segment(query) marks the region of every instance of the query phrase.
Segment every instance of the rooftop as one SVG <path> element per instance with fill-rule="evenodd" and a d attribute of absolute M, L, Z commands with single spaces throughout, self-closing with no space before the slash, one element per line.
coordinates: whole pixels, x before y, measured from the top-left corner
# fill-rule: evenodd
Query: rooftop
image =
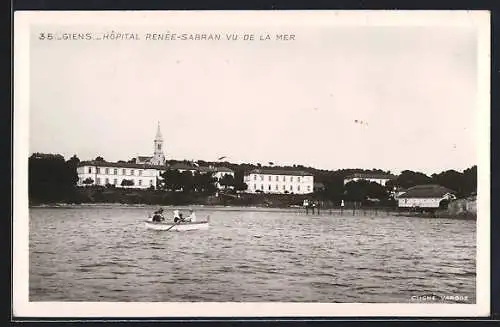
<path fill-rule="evenodd" d="M 137 156 L 137 159 L 141 161 L 147 161 L 153 158 L 152 156 Z"/>
<path fill-rule="evenodd" d="M 168 167 L 169 169 L 186 170 L 197 170 L 197 167 L 189 165 L 190 164 L 182 163 L 176 163 Z"/>
<path fill-rule="evenodd" d="M 313 176 L 313 174 L 303 171 L 294 170 L 278 169 L 255 169 L 246 173 L 246 175 L 254 174 L 275 175 L 283 175 L 302 176 Z"/>
<path fill-rule="evenodd" d="M 184 163 L 177 163 L 175 164 L 174 164 L 169 167 L 170 169 L 185 170 L 195 171 L 204 172 L 228 172 L 235 173 L 231 169 L 224 167 L 218 167 L 198 166 L 194 166 Z"/>
<path fill-rule="evenodd" d="M 391 174 L 377 173 L 355 173 L 345 177 L 345 179 L 357 178 L 364 179 L 395 179 L 397 176 Z"/>
<path fill-rule="evenodd" d="M 78 166 L 92 166 L 105 167 L 126 168 L 148 169 L 165 169 L 165 166 L 147 164 L 143 164 L 120 162 L 116 162 L 98 161 L 92 160 L 94 161 L 84 161 L 80 162 Z"/>
<path fill-rule="evenodd" d="M 440 198 L 449 193 L 453 195 L 454 191 L 442 186 L 435 184 L 428 184 L 426 185 L 419 185 L 408 188 L 403 194 L 398 197 L 403 198 Z"/>

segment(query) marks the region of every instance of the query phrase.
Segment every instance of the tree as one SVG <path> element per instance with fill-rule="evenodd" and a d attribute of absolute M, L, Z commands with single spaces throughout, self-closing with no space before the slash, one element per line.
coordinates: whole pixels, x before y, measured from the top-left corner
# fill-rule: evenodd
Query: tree
<path fill-rule="evenodd" d="M 233 167 L 235 172 L 234 179 L 234 189 L 237 191 L 245 191 L 248 189 L 248 185 L 245 183 L 244 182 L 245 169 L 243 168 Z"/>
<path fill-rule="evenodd" d="M 132 180 L 127 179 L 123 179 L 121 183 L 121 186 L 125 187 L 129 186 L 133 186 L 134 185 L 134 181 Z"/>
<path fill-rule="evenodd" d="M 463 173 L 463 180 L 462 178 L 463 185 L 463 189 L 464 195 L 468 196 L 472 193 L 476 193 L 477 191 L 477 166 L 475 165 L 470 168 L 464 170 Z"/>
<path fill-rule="evenodd" d="M 75 156 L 67 162 L 61 154 L 51 154 L 35 153 L 28 159 L 28 187 L 30 199 L 45 202 L 53 202 L 70 200 L 74 194 L 76 184 L 78 180 L 76 169 L 79 160 Z"/>
<path fill-rule="evenodd" d="M 178 171 L 174 169 L 168 169 L 160 176 L 162 177 L 161 188 L 161 189 L 166 190 L 174 191 L 179 189 L 182 187 L 181 178 L 181 173 Z"/>
<path fill-rule="evenodd" d="M 132 158 L 127 162 L 130 163 L 134 163 L 135 164 L 137 160 L 137 158 Z"/>
<path fill-rule="evenodd" d="M 194 188 L 195 186 L 193 174 L 189 171 L 185 171 L 180 174 L 179 183 L 178 187 L 179 186 L 184 192 L 191 192 Z"/>
<path fill-rule="evenodd" d="M 220 178 L 219 180 L 219 184 L 225 188 L 232 187 L 236 186 L 235 185 L 235 179 L 231 174 L 227 174 Z"/>
<path fill-rule="evenodd" d="M 94 182 L 95 181 L 91 178 L 89 177 L 82 181 L 82 183 L 87 186 L 89 185 L 92 185 Z"/>
<path fill-rule="evenodd" d="M 68 180 L 70 181 L 72 185 L 76 185 L 78 181 L 78 176 L 77 169 L 80 162 L 79 158 L 75 155 L 73 155 L 66 163 L 66 167 L 68 176 Z"/>
<path fill-rule="evenodd" d="M 366 185 L 367 187 L 367 195 L 369 198 L 381 200 L 387 200 L 389 196 L 389 193 L 387 189 L 383 186 L 378 183 L 374 182 L 370 182 Z"/>
<path fill-rule="evenodd" d="M 72 162 L 77 164 L 80 163 L 80 159 L 78 158 L 76 154 L 74 154 L 68 161 L 68 162 Z"/>
<path fill-rule="evenodd" d="M 396 179 L 387 184 L 388 187 L 394 186 L 398 187 L 407 188 L 418 185 L 429 184 L 433 183 L 433 179 L 425 174 L 408 170 L 404 170 Z"/>
<path fill-rule="evenodd" d="M 95 158 L 95 161 L 102 162 L 104 162 L 105 161 L 103 157 L 99 156 Z"/>
<path fill-rule="evenodd" d="M 201 174 L 199 173 L 195 173 L 194 178 L 194 184 L 197 191 L 209 194 L 213 194 L 215 193 L 217 189 L 215 185 L 217 179 L 213 177 L 213 173 L 205 173 Z"/>
<path fill-rule="evenodd" d="M 461 196 L 464 194 L 463 186 L 463 175 L 455 170 L 449 170 L 436 174 L 432 174 L 432 178 L 436 184 L 443 186 L 452 190 L 458 195 Z"/>
<path fill-rule="evenodd" d="M 248 185 L 246 183 L 242 182 L 236 182 L 234 186 L 235 190 L 238 191 L 246 191 L 248 189 Z"/>
<path fill-rule="evenodd" d="M 368 198 L 382 200 L 387 200 L 388 196 L 387 190 L 381 185 L 375 182 L 371 182 L 364 180 L 354 182 L 353 180 L 345 185 L 345 193 L 347 200 L 358 202 L 365 202 Z"/>

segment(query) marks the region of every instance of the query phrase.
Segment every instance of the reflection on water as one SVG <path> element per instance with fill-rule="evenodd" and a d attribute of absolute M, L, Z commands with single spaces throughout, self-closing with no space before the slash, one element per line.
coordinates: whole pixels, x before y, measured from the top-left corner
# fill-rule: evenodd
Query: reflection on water
<path fill-rule="evenodd" d="M 142 222 L 151 208 L 117 207 L 30 208 L 30 301 L 147 301 L 178 302 L 183 301 L 250 302 L 254 301 L 301 302 L 390 302 L 409 303 L 412 296 L 429 295 L 456 295 L 469 297 L 466 303 L 475 303 L 476 255 L 476 221 L 375 216 L 307 216 L 296 212 L 247 210 L 199 209 L 198 217 L 211 216 L 211 228 L 205 231 L 172 232 L 146 230 Z"/>

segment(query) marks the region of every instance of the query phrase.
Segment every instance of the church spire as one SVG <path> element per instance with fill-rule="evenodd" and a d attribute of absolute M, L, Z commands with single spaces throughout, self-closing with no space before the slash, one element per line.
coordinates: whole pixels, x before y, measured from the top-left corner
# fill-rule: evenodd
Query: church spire
<path fill-rule="evenodd" d="M 156 136 L 155 138 L 158 139 L 162 139 L 162 136 L 160 128 L 160 122 L 158 121 Z"/>
<path fill-rule="evenodd" d="M 155 165 L 164 165 L 165 163 L 165 156 L 163 150 L 163 140 L 160 128 L 160 123 L 158 120 L 157 130 L 156 135 L 154 141 L 154 152 L 152 160 L 151 158 L 151 163 Z"/>

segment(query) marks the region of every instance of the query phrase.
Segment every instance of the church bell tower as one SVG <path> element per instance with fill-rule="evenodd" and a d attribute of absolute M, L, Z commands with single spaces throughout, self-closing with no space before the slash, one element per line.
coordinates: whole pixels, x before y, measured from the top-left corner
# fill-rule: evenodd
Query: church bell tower
<path fill-rule="evenodd" d="M 163 150 L 163 139 L 160 128 L 160 122 L 158 122 L 157 130 L 156 135 L 154 141 L 154 152 L 152 160 L 151 158 L 151 163 L 155 165 L 164 165 L 165 163 L 165 156 Z"/>

